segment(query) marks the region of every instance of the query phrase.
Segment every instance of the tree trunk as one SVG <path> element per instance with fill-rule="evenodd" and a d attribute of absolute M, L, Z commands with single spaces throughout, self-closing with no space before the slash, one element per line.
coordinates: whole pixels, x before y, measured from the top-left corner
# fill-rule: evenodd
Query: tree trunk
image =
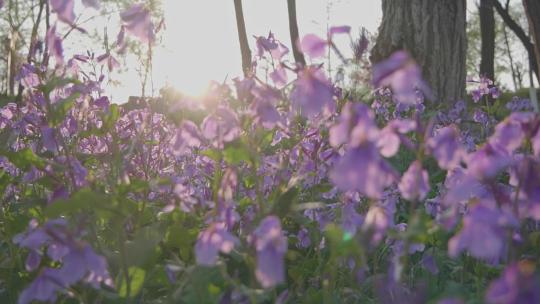
<path fill-rule="evenodd" d="M 536 60 L 538 64 L 540 61 L 540 0 L 523 0 L 524 8 L 528 18 L 529 23 L 529 27 L 532 38 L 534 42 L 534 48 Z M 540 68 L 537 63 L 536 69 L 537 75 L 540 75 Z"/>
<path fill-rule="evenodd" d="M 432 88 L 436 101 L 453 103 L 465 97 L 466 65 L 466 0 L 382 0 L 383 17 L 378 36 L 370 58 L 373 63 L 382 61 L 394 52 L 401 49 L 408 51 L 416 60 L 422 69 L 424 78 Z"/>
<path fill-rule="evenodd" d="M 236 18 L 238 33 L 242 59 L 242 68 L 245 76 L 249 75 L 251 71 L 251 53 L 248 42 L 247 37 L 246 30 L 243 13 L 242 4 L 241 0 L 234 0 L 234 3 Z"/>
<path fill-rule="evenodd" d="M 296 10 L 296 0 L 287 0 L 288 8 L 289 26 L 290 32 L 291 42 L 293 53 L 294 58 L 296 63 L 301 66 L 305 66 L 305 59 L 303 55 L 300 51 L 298 46 L 299 40 L 299 33 L 297 21 Z"/>
<path fill-rule="evenodd" d="M 494 68 L 495 46 L 495 21 L 492 0 L 480 0 L 479 14 L 480 16 L 481 45 L 481 52 L 480 75 L 484 76 L 494 81 L 495 73 Z"/>
<path fill-rule="evenodd" d="M 493 4 L 498 13 L 501 17 L 505 23 L 514 33 L 520 40 L 527 51 L 529 60 L 529 65 L 533 67 L 536 77 L 540 82 L 540 75 L 539 71 L 536 57 L 535 52 L 535 48 L 528 35 L 527 34 L 516 21 L 513 20 L 509 13 L 508 8 L 504 8 L 498 0 L 493 0 Z"/>

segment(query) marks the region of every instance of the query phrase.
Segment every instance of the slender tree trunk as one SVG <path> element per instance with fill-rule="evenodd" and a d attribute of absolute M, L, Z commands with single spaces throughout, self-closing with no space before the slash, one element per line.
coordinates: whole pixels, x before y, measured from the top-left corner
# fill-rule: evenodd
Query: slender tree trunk
<path fill-rule="evenodd" d="M 422 69 L 424 78 L 430 85 L 437 101 L 453 103 L 465 97 L 466 65 L 466 0 L 382 0 L 383 16 L 382 22 L 379 28 L 379 34 L 371 54 L 371 62 L 376 63 L 386 58 L 394 52 L 401 49 L 408 51 L 416 60 Z"/>
<path fill-rule="evenodd" d="M 514 90 L 517 91 L 521 86 L 521 81 L 518 87 L 518 84 L 517 77 L 513 59 L 512 51 L 509 43 L 508 34 L 506 29 L 506 25 L 503 25 L 503 32 L 505 44 L 510 66 L 512 78 L 514 86 Z"/>
<path fill-rule="evenodd" d="M 532 38 L 534 42 L 534 48 L 536 60 L 537 63 L 540 62 L 540 0 L 523 0 L 524 8 L 528 18 L 529 23 L 529 27 Z M 536 69 L 537 75 L 540 75 L 540 68 L 537 64 Z"/>
<path fill-rule="evenodd" d="M 7 61 L 8 69 L 8 95 L 15 95 L 15 90 L 16 76 L 19 64 L 18 59 L 19 56 L 17 52 L 17 45 L 19 42 L 19 37 L 18 33 L 16 29 L 11 29 L 9 40 L 9 44 L 8 63 Z"/>
<path fill-rule="evenodd" d="M 236 18 L 238 33 L 242 59 L 242 68 L 245 76 L 249 75 L 251 71 L 251 53 L 248 42 L 247 37 L 246 30 L 243 13 L 242 4 L 241 0 L 234 0 L 234 3 Z"/>
<path fill-rule="evenodd" d="M 298 46 L 299 40 L 299 31 L 297 22 L 296 7 L 296 0 L 287 0 L 288 8 L 289 26 L 293 55 L 296 63 L 301 66 L 305 66 L 305 59 L 303 55 L 300 51 Z"/>
<path fill-rule="evenodd" d="M 484 76 L 494 81 L 495 73 L 494 68 L 495 46 L 495 21 L 492 0 L 480 0 L 479 14 L 480 16 L 481 45 L 481 52 L 480 75 Z"/>

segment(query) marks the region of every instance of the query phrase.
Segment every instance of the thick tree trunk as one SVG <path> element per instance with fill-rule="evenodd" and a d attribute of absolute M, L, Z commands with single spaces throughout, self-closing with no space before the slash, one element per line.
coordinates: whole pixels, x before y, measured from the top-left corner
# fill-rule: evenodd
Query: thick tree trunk
<path fill-rule="evenodd" d="M 248 42 L 247 37 L 246 30 L 243 13 L 242 4 L 241 0 L 234 0 L 236 19 L 240 46 L 242 59 L 242 67 L 243 71 L 246 76 L 250 74 L 251 70 L 251 53 Z"/>
<path fill-rule="evenodd" d="M 294 58 L 296 63 L 301 66 L 305 66 L 305 59 L 303 55 L 300 51 L 298 46 L 299 40 L 299 33 L 297 21 L 296 10 L 296 0 L 287 0 L 288 8 L 289 26 L 290 32 L 291 42 L 293 53 Z"/>
<path fill-rule="evenodd" d="M 402 49 L 406 50 L 415 58 L 422 69 L 424 78 L 432 88 L 436 101 L 452 103 L 465 97 L 466 65 L 466 0 L 382 0 L 383 16 L 375 46 L 372 51 L 371 60 L 374 63 L 381 61 L 396 51 Z"/>
<path fill-rule="evenodd" d="M 532 38 L 534 41 L 534 48 L 535 52 L 536 62 L 540 64 L 540 0 L 523 0 L 524 8 L 528 18 L 529 23 L 529 27 Z M 540 68 L 538 64 L 537 64 L 536 69 L 537 67 L 537 75 L 540 75 Z"/>
<path fill-rule="evenodd" d="M 494 68 L 495 46 L 495 21 L 492 0 L 480 0 L 479 14 L 480 16 L 481 44 L 481 53 L 480 74 L 494 81 L 495 73 Z"/>

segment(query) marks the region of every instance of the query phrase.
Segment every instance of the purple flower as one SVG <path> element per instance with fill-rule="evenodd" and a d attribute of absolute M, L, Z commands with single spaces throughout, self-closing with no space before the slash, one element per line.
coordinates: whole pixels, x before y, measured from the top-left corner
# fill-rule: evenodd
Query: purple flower
<path fill-rule="evenodd" d="M 54 129 L 51 128 L 47 126 L 42 126 L 41 129 L 42 138 L 43 146 L 49 151 L 54 153 L 58 151 L 57 143 L 55 137 L 54 133 Z"/>
<path fill-rule="evenodd" d="M 540 281 L 535 274 L 535 266 L 531 262 L 525 261 L 521 261 L 507 266 L 500 278 L 491 282 L 485 296 L 487 303 L 492 303 L 496 304 L 500 303 L 511 304 L 529 304 L 540 303 Z"/>
<path fill-rule="evenodd" d="M 355 204 L 351 202 L 347 202 L 349 203 L 345 203 L 342 209 L 342 214 L 341 218 L 342 222 L 342 227 L 344 231 L 349 233 L 352 235 L 356 234 L 358 228 L 362 226 L 364 220 L 363 216 L 358 213 L 355 209 Z"/>
<path fill-rule="evenodd" d="M 287 238 L 283 235 L 279 218 L 275 216 L 269 216 L 262 220 L 262 221 L 254 232 L 255 240 L 255 244 L 257 255 L 257 261 L 256 276 L 260 284 L 265 288 L 270 288 L 285 281 L 285 273 L 284 256 L 287 251 Z"/>
<path fill-rule="evenodd" d="M 381 158 L 375 145 L 367 143 L 355 148 L 350 149 L 339 160 L 330 173 L 330 177 L 333 183 L 339 188 L 344 191 L 354 190 L 359 192 L 372 198 L 380 198 L 384 189 L 396 181 L 396 174 L 389 164 Z"/>
<path fill-rule="evenodd" d="M 322 113 L 330 113 L 334 111 L 335 105 L 333 98 L 333 91 L 331 83 L 321 70 L 313 67 L 309 67 L 298 72 L 298 77 L 290 94 L 291 103 L 293 108 L 307 118 L 312 118 Z"/>
<path fill-rule="evenodd" d="M 503 121 L 496 126 L 494 134 L 490 137 L 489 141 L 497 145 L 506 149 L 510 153 L 516 149 L 520 147 L 525 137 L 522 127 L 521 122 L 517 120 L 515 115 L 520 113 L 514 113 Z"/>
<path fill-rule="evenodd" d="M 417 160 L 412 163 L 408 169 L 404 174 L 398 186 L 401 193 L 404 198 L 410 201 L 423 201 L 430 189 L 428 175 L 427 171 L 422 169 L 421 163 Z"/>
<path fill-rule="evenodd" d="M 297 246 L 300 248 L 306 248 L 310 246 L 311 244 L 311 240 L 309 236 L 309 231 L 304 227 L 303 227 L 298 231 L 297 238 L 298 239 Z"/>
<path fill-rule="evenodd" d="M 446 169 L 450 169 L 454 168 L 460 164 L 461 160 L 465 157 L 466 153 L 459 140 L 459 134 L 455 126 L 449 126 L 438 130 L 437 134 L 427 140 L 427 146 L 430 152 L 438 162 L 439 167 Z"/>
<path fill-rule="evenodd" d="M 367 213 L 365 219 L 362 230 L 370 233 L 371 237 L 371 241 L 373 245 L 377 244 L 382 240 L 387 229 L 393 225 L 393 221 L 392 216 L 386 209 L 379 206 L 372 206 Z"/>
<path fill-rule="evenodd" d="M 538 128 L 535 135 L 532 137 L 531 141 L 534 155 L 537 157 L 540 157 L 540 127 L 538 127 Z"/>
<path fill-rule="evenodd" d="M 56 13 L 58 15 L 58 19 L 64 22 L 69 24 L 73 24 L 75 20 L 74 5 L 74 4 L 73 0 L 50 0 L 50 3 L 52 11 Z"/>
<path fill-rule="evenodd" d="M 407 120 L 394 120 L 390 122 L 387 126 L 382 129 L 378 136 L 377 145 L 380 150 L 381 155 L 385 157 L 391 157 L 395 155 L 399 150 L 400 144 L 402 140 L 402 134 L 405 134 L 416 129 L 416 122 L 411 120 Z"/>
<path fill-rule="evenodd" d="M 496 144 L 492 144 L 488 142 L 478 150 L 468 155 L 466 162 L 468 167 L 468 172 L 480 180 L 492 179 L 501 171 L 511 164 L 512 159 L 508 152 L 502 147 Z"/>
<path fill-rule="evenodd" d="M 153 42 L 155 38 L 154 29 L 154 25 L 151 20 L 150 12 L 143 3 L 137 3 L 139 4 L 134 4 L 126 10 L 121 13 L 120 16 L 127 31 L 142 41 L 146 43 Z"/>
<path fill-rule="evenodd" d="M 487 126 L 489 122 L 489 118 L 487 114 L 488 113 L 486 113 L 480 109 L 476 109 L 473 115 L 473 120 L 476 122 L 481 124 L 485 127 Z"/>
<path fill-rule="evenodd" d="M 262 58 L 264 56 L 264 52 L 269 52 L 273 59 L 280 60 L 288 53 L 289 53 L 289 49 L 275 38 L 272 32 L 270 32 L 267 38 L 261 36 L 255 37 L 256 39 L 257 55 Z"/>
<path fill-rule="evenodd" d="M 57 36 L 56 31 L 56 25 L 53 25 L 49 30 L 46 35 L 47 42 L 48 42 L 50 52 L 54 57 L 56 61 L 57 66 L 60 66 L 64 64 L 64 59 L 62 42 L 61 38 Z"/>
<path fill-rule="evenodd" d="M 306 34 L 302 39 L 300 43 L 300 48 L 302 52 L 306 54 L 312 58 L 317 58 L 322 57 L 325 55 L 328 42 L 325 40 L 314 34 Z"/>
<path fill-rule="evenodd" d="M 109 53 L 105 53 L 105 54 L 98 56 L 97 59 L 98 63 L 101 64 L 106 65 L 109 71 L 110 72 L 111 72 L 119 67 L 120 67 L 120 63 L 116 60 L 116 58 Z"/>
<path fill-rule="evenodd" d="M 516 193 L 519 203 L 519 213 L 522 218 L 531 218 L 536 220 L 540 220 L 540 162 L 531 156 L 526 156 L 517 161 L 510 169 L 510 184 L 520 190 Z"/>
<path fill-rule="evenodd" d="M 232 110 L 224 106 L 219 106 L 215 111 L 204 119 L 201 125 L 202 134 L 206 139 L 214 141 L 214 144 L 221 147 L 223 143 L 232 141 L 239 136 L 240 132 L 238 117 Z"/>
<path fill-rule="evenodd" d="M 215 223 L 200 233 L 195 248 L 195 252 L 197 263 L 201 265 L 212 266 L 217 262 L 218 254 L 220 252 L 227 254 L 231 251 L 238 242 L 238 239 L 227 231 L 222 223 Z"/>
<path fill-rule="evenodd" d="M 57 294 L 65 289 L 61 281 L 57 276 L 58 274 L 56 269 L 49 268 L 45 268 L 34 280 L 20 295 L 18 300 L 18 304 L 25 304 L 30 303 L 34 300 L 45 302 L 56 302 Z"/>
<path fill-rule="evenodd" d="M 455 257 L 464 250 L 467 250 L 472 256 L 494 262 L 496 262 L 505 255 L 507 235 L 506 227 L 513 227 L 517 225 L 517 221 L 512 217 L 495 208 L 492 203 L 486 201 L 482 201 L 470 208 L 463 220 L 463 226 L 460 232 L 450 239 L 448 245 L 448 252 L 450 256 Z"/>
<path fill-rule="evenodd" d="M 333 37 L 336 34 L 349 34 L 351 30 L 351 27 L 349 26 L 334 26 L 329 28 L 329 37 Z"/>
<path fill-rule="evenodd" d="M 190 147 L 198 147 L 201 145 L 202 137 L 199 130 L 197 125 L 191 121 L 187 120 L 184 120 L 181 125 L 179 129 L 177 130 L 172 142 L 172 146 L 171 146 L 173 154 L 177 156 L 183 155 L 188 152 Z"/>
<path fill-rule="evenodd" d="M 416 104 L 417 98 L 417 89 L 422 91 L 425 94 L 431 94 L 427 86 L 421 76 L 421 71 L 419 67 L 407 53 L 403 51 L 399 51 L 390 56 L 387 60 L 386 60 L 373 66 L 373 77 L 372 82 L 375 88 L 386 87 L 390 87 L 396 99 L 401 103 L 409 105 L 413 105 Z"/>
<path fill-rule="evenodd" d="M 379 131 L 375 123 L 373 112 L 364 104 L 347 102 L 343 108 L 338 123 L 330 128 L 329 133 L 329 141 L 331 145 L 336 148 L 343 144 L 348 143 L 352 146 L 355 147 L 367 141 L 375 141 L 378 137 Z"/>
<path fill-rule="evenodd" d="M 16 80 L 21 82 L 22 85 L 26 88 L 33 88 L 39 85 L 40 84 L 40 80 L 38 75 L 37 74 L 37 70 L 33 65 L 27 64 L 23 64 L 18 75 L 17 74 Z"/>

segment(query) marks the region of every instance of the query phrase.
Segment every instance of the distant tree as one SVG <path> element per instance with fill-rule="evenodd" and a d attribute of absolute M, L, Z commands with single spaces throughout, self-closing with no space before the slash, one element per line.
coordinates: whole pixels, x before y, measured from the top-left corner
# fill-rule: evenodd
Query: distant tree
<path fill-rule="evenodd" d="M 243 13 L 242 4 L 241 0 L 234 0 L 234 4 L 236 17 L 237 28 L 241 53 L 242 63 L 242 67 L 244 75 L 248 75 L 251 70 L 251 53 L 248 42 L 247 38 L 246 29 Z"/>
<path fill-rule="evenodd" d="M 296 0 L 287 0 L 288 8 L 289 26 L 293 55 L 296 63 L 302 66 L 305 66 L 305 59 L 302 52 L 301 53 L 298 46 L 299 36 L 299 31 L 297 22 L 296 5 Z"/>
<path fill-rule="evenodd" d="M 538 64 L 540 61 L 540 0 L 523 0 L 523 3 L 527 17 L 528 17 L 530 33 L 534 41 L 534 46 L 536 61 Z M 537 75 L 540 75 L 540 67 L 537 65 L 536 69 Z"/>
<path fill-rule="evenodd" d="M 510 30 L 505 22 L 498 14 L 494 14 L 494 24 L 493 51 L 494 58 L 496 58 L 493 63 L 494 77 L 488 76 L 500 85 L 504 85 L 501 81 L 506 74 L 511 76 L 514 91 L 520 89 L 523 85 L 523 80 L 524 76 L 529 69 L 529 62 L 527 50 L 523 47 L 521 42 L 517 36 Z M 472 76 L 476 76 L 487 73 L 481 70 L 482 57 L 487 57 L 481 53 L 486 50 L 481 46 L 486 44 L 482 42 L 481 13 L 481 1 L 477 3 L 478 10 L 472 10 L 468 16 L 467 25 L 467 73 Z M 520 3 L 519 5 L 510 5 L 507 10 L 511 16 L 520 26 L 524 26 L 527 22 L 525 17 L 519 18 L 523 13 L 523 9 Z"/>
<path fill-rule="evenodd" d="M 371 54 L 371 61 L 376 63 L 384 59 L 397 50 L 405 49 L 414 57 L 422 68 L 424 77 L 431 87 L 437 101 L 446 102 L 454 102 L 465 97 L 466 63 L 466 0 L 382 0 L 383 15 L 382 22 L 379 28 L 379 34 Z"/>
<path fill-rule="evenodd" d="M 498 14 L 499 14 L 506 24 L 518 38 L 527 51 L 529 61 L 529 65 L 536 75 L 536 77 L 540 82 L 540 73 L 538 67 L 538 61 L 535 52 L 535 46 L 531 39 L 522 26 L 515 20 L 511 14 L 510 9 L 510 1 L 507 0 L 504 8 L 499 0 L 493 0 L 493 5 Z"/>
<path fill-rule="evenodd" d="M 496 36 L 495 25 L 495 20 L 492 0 L 480 0 L 479 10 L 481 39 L 481 51 L 480 74 L 492 80 L 495 78 L 495 40 Z"/>

